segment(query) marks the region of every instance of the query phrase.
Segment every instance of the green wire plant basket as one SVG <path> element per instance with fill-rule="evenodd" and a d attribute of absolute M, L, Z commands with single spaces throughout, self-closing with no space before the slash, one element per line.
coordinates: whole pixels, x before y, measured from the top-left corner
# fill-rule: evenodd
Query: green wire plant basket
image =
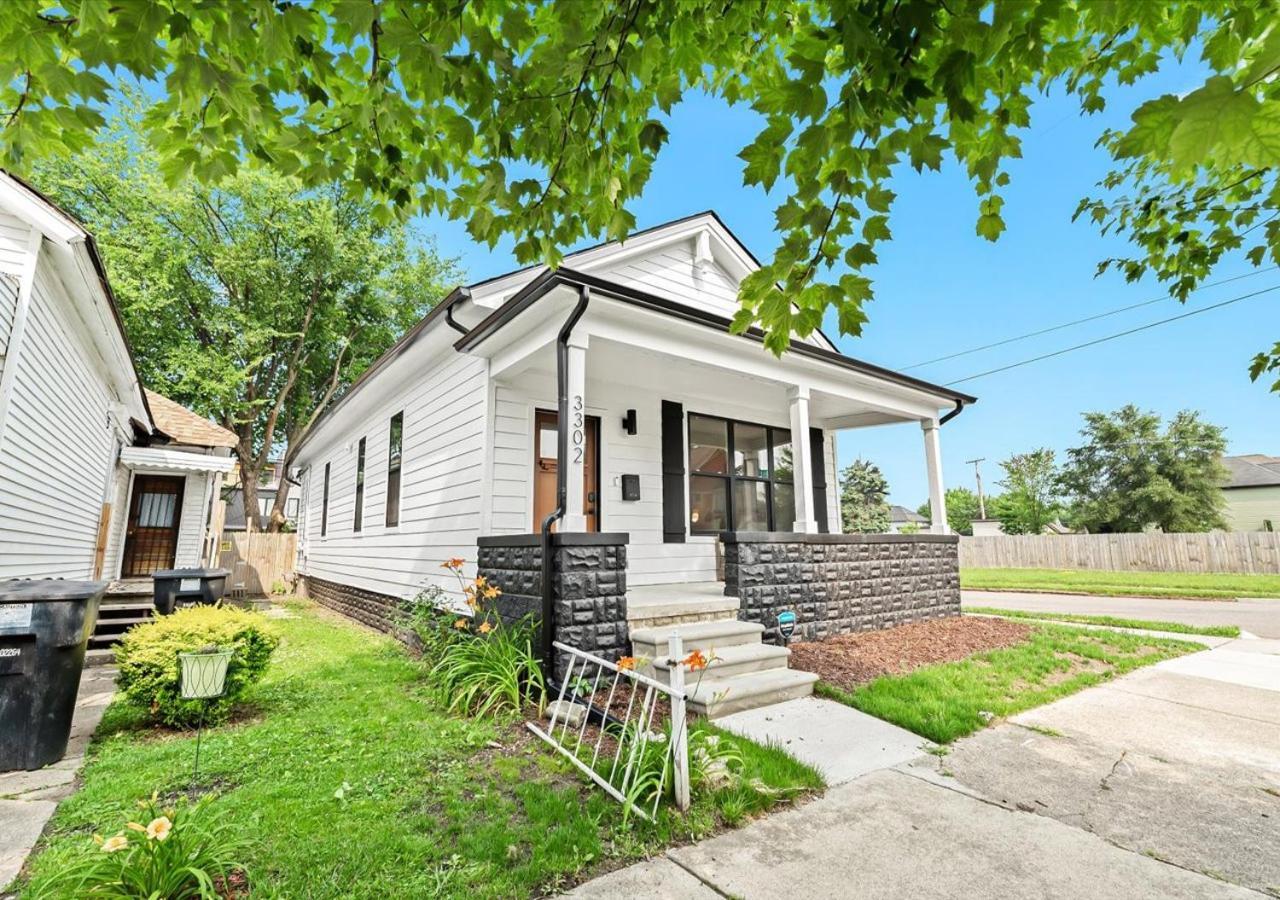
<path fill-rule="evenodd" d="M 208 699 L 222 696 L 225 690 L 226 677 L 233 650 L 215 650 L 180 653 L 179 658 L 181 669 L 181 698 L 186 699 Z"/>

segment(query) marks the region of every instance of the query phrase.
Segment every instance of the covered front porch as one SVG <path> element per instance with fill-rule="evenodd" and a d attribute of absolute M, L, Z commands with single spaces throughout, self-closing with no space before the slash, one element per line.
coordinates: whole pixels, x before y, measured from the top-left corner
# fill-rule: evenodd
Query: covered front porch
<path fill-rule="evenodd" d="M 868 365 L 811 344 L 797 343 L 779 359 L 764 349 L 757 337 L 731 334 L 726 320 L 665 304 L 659 298 L 571 274 L 581 282 L 548 284 L 538 303 L 507 297 L 456 346 L 488 360 L 491 389 L 491 472 L 478 552 L 479 572 L 502 586 L 504 615 L 551 617 L 559 640 L 609 657 L 656 651 L 665 629 L 691 627 L 690 638 L 733 646 L 744 675 L 778 656 L 754 646 L 781 643 L 781 612 L 795 616 L 796 634 L 812 638 L 959 611 L 956 539 L 946 533 L 939 427 L 973 398 Z M 903 422 L 919 423 L 936 533 L 921 535 L 841 535 L 835 433 Z M 777 683 L 779 672 L 752 674 Z"/>
<path fill-rule="evenodd" d="M 486 335 L 483 323 L 458 344 L 468 352 L 487 357 L 491 384 L 491 454 L 482 535 L 536 534 L 552 512 L 557 533 L 625 533 L 628 537 L 628 582 L 631 587 L 723 581 L 719 538 L 726 532 L 833 534 L 841 532 L 836 434 L 886 424 L 917 422 L 921 430 L 920 460 L 927 472 L 936 532 L 945 532 L 945 506 L 939 440 L 940 425 L 965 401 L 964 395 L 939 396 L 934 387 L 875 369 L 811 345 L 797 344 L 779 359 L 750 338 L 731 334 L 703 317 L 675 316 L 636 297 L 601 288 L 560 285 Z"/>

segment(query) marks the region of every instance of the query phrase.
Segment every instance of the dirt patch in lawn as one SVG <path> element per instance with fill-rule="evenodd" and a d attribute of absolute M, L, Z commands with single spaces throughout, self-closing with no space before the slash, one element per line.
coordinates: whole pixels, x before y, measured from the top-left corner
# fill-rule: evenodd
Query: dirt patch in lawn
<path fill-rule="evenodd" d="M 902 674 L 923 666 L 963 659 L 977 653 L 1009 646 L 1027 640 L 1033 628 L 1025 623 L 989 618 L 956 616 L 909 624 L 879 631 L 845 634 L 819 641 L 791 644 L 790 668 L 817 673 L 822 680 L 847 690 L 885 675 Z"/>

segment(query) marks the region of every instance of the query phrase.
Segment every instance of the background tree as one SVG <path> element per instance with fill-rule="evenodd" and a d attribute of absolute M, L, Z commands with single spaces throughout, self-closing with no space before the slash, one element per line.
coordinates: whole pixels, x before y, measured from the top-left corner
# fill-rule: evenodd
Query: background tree
<path fill-rule="evenodd" d="M 1062 508 L 1058 494 L 1059 490 L 1058 473 L 1053 450 L 1045 448 L 1039 448 L 1023 454 L 1014 454 L 1000 464 L 1005 474 L 1003 480 L 997 483 L 1006 490 L 992 506 L 1006 534 L 1039 534 L 1062 514 Z"/>
<path fill-rule="evenodd" d="M 1180 411 L 1162 432 L 1160 416 L 1128 405 L 1113 413 L 1086 412 L 1082 446 L 1070 449 L 1061 477 L 1061 485 L 1074 501 L 1070 524 L 1094 532 L 1140 532 L 1154 527 L 1166 532 L 1199 532 L 1225 527 L 1221 486 L 1228 474 L 1220 461 L 1227 447 L 1222 428 L 1202 421 L 1195 411 Z"/>
<path fill-rule="evenodd" d="M 892 180 L 908 165 L 919 171 L 953 160 L 970 174 L 977 198 L 976 232 L 994 241 L 1004 229 L 1002 198 L 1037 96 L 1054 85 L 1077 97 L 1085 114 L 1104 109 L 1107 91 L 1155 72 L 1163 60 L 1197 54 L 1208 74 L 1203 84 L 1143 104 L 1130 127 L 1101 136 L 1117 167 L 1081 213 L 1134 239 L 1138 256 L 1118 262 L 1130 278 L 1149 270 L 1184 297 L 1224 253 L 1243 247 L 1255 263 L 1280 257 L 1277 174 L 1280 164 L 1280 33 L 1273 0 L 1172 0 L 1126 3 L 1085 0 L 895 0 L 781 0 L 729 4 L 719 0 L 620 0 L 494 4 L 228 0 L 214 4 L 14 1 L 0 6 L 0 164 L 21 170 L 38 156 L 74 155 L 86 149 L 118 84 L 142 80 L 163 87 L 144 134 L 171 183 L 222 178 L 255 160 L 316 187 L 348 179 L 402 215 L 438 212 L 466 221 L 472 237 L 490 243 L 512 234 L 518 260 L 557 263 L 561 249 L 589 236 L 623 237 L 635 224 L 627 205 L 641 196 L 667 135 L 664 117 L 688 92 L 705 92 L 759 112 L 764 126 L 742 151 L 744 183 L 771 190 L 785 173 L 775 220 L 781 238 L 774 257 L 742 285 L 738 327 L 760 322 L 774 351 L 817 327 L 831 307 L 843 333 L 860 332 L 878 243 L 891 238 Z"/>
<path fill-rule="evenodd" d="M 947 513 L 947 524 L 952 533 L 968 535 L 972 533 L 972 522 L 979 517 L 979 505 L 976 492 L 964 487 L 954 487 L 946 490 L 944 496 Z M 917 508 L 917 513 L 933 522 L 931 504 L 927 501 Z M 986 497 L 987 505 L 991 505 L 993 498 Z"/>
<path fill-rule="evenodd" d="M 286 472 L 294 449 L 323 411 L 385 349 L 440 298 L 458 271 L 400 225 L 379 225 L 367 204 L 348 199 L 336 188 L 303 189 L 297 179 L 244 168 L 215 189 L 194 181 L 170 187 L 141 151 L 135 132 L 136 105 L 100 143 L 72 157 L 45 162 L 35 173 L 38 185 L 86 224 L 99 243 L 145 383 L 235 432 L 248 527 L 259 530 L 258 482 L 261 471 L 283 448 Z M 283 480 L 269 515 L 271 529 L 281 528 L 290 484 Z"/>
<path fill-rule="evenodd" d="M 878 466 L 869 460 L 857 459 L 841 472 L 840 483 L 840 496 L 843 530 L 847 533 L 882 533 L 888 531 L 890 511 L 886 498 L 889 490 L 887 481 Z"/>

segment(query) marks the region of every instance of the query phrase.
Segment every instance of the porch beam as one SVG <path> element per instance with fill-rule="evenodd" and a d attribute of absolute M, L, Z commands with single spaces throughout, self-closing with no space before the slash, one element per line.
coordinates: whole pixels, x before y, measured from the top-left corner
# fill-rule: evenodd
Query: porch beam
<path fill-rule="evenodd" d="M 939 435 L 940 426 L 937 418 L 921 419 L 924 440 L 929 490 L 931 521 L 931 533 L 946 535 L 949 531 L 946 508 Z"/>
<path fill-rule="evenodd" d="M 818 532 L 818 525 L 814 511 L 813 486 L 814 482 L 810 462 L 811 458 L 809 408 L 810 392 L 806 386 L 796 386 L 789 390 L 793 478 L 793 487 L 796 517 L 792 530 L 799 533 L 813 534 Z"/>
<path fill-rule="evenodd" d="M 587 532 L 585 484 L 587 454 L 586 439 L 586 356 L 589 339 L 585 329 L 578 328 L 570 337 L 567 344 L 567 377 L 568 421 L 559 426 L 568 429 L 568 459 L 559 461 L 566 469 L 566 509 L 558 529 L 560 533 Z"/>

